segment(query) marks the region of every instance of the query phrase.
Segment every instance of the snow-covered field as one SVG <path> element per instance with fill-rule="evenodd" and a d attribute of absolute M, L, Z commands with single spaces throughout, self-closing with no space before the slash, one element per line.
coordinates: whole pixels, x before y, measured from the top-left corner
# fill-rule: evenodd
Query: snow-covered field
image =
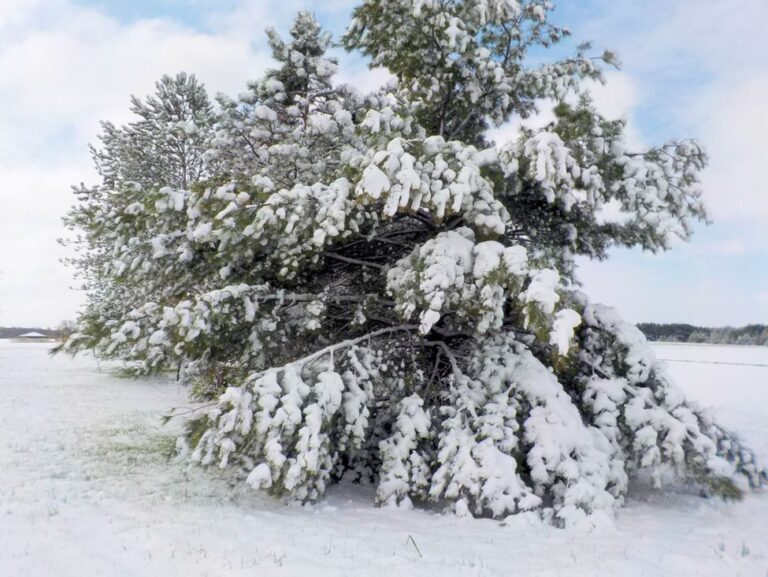
<path fill-rule="evenodd" d="M 558 530 L 517 515 L 506 523 L 458 518 L 437 513 L 376 509 L 368 492 L 351 486 L 335 489 L 323 503 L 312 507 L 286 506 L 258 494 L 229 486 L 224 478 L 169 461 L 177 425 L 159 428 L 159 416 L 172 407 L 185 404 L 185 391 L 163 380 L 121 380 L 90 359 L 49 358 L 47 345 L 0 342 L 0 576 L 92 577 L 125 575 L 130 577 L 307 575 L 524 576 L 768 576 L 768 494 L 751 494 L 741 503 L 729 504 L 680 492 L 659 494 L 637 489 L 613 522 L 600 522 L 591 530 Z M 768 364 L 768 348 L 701 346 L 663 344 L 656 347 L 689 396 L 715 409 L 722 423 L 742 434 L 763 457 L 768 459 L 768 367 L 678 362 L 695 361 Z"/>

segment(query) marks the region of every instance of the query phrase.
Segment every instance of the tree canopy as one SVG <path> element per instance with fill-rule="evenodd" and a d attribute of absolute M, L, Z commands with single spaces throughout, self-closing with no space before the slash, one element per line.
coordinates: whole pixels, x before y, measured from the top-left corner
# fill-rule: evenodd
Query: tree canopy
<path fill-rule="evenodd" d="M 766 480 L 749 450 L 684 399 L 637 329 L 579 292 L 575 257 L 604 258 L 612 245 L 664 251 L 673 238 L 689 238 L 693 222 L 706 218 L 698 177 L 707 159 L 698 143 L 681 140 L 634 152 L 625 144 L 625 120 L 605 119 L 593 106 L 586 86 L 617 60 L 610 51 L 594 58 L 586 45 L 569 58 L 540 65 L 540 55 L 570 33 L 551 22 L 552 3 L 544 0 L 362 0 L 341 43 L 390 71 L 397 80 L 369 95 L 335 81 L 336 60 L 328 55 L 330 37 L 309 13 L 299 13 L 287 39 L 268 31 L 275 66 L 236 99 L 221 97 L 214 115 L 194 77 L 159 84 L 156 96 L 133 104 L 142 121 L 121 129 L 106 124 L 102 147 L 93 150 L 104 181 L 81 190 L 67 223 L 80 237 L 79 269 L 89 282 L 90 300 L 65 348 L 124 360 L 138 374 L 175 368 L 199 399 L 213 401 L 213 409 L 191 420 L 182 447 L 195 462 L 227 468 L 253 486 L 301 500 L 314 500 L 339 479 L 375 484 L 377 502 L 395 506 L 436 500 L 462 514 L 500 516 L 533 509 L 560 525 L 622 505 L 630 477 L 646 470 L 659 485 L 668 473 L 731 497 Z M 492 142 L 488 129 L 535 113 L 543 101 L 556 101 L 554 121 L 539 130 L 524 128 L 509 142 Z M 140 156 L 144 141 L 153 144 L 151 160 Z M 189 111 L 190 117 L 162 116 L 169 109 Z M 165 145 L 187 136 L 196 138 L 182 147 Z"/>

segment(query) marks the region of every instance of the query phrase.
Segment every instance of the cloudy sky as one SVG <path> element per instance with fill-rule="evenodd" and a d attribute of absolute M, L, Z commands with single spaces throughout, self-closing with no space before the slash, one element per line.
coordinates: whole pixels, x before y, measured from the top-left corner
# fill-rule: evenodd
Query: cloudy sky
<path fill-rule="evenodd" d="M 341 33 L 355 0 L 32 0 L 0 0 L 0 325 L 55 325 L 74 316 L 83 299 L 69 271 L 58 261 L 67 254 L 55 241 L 64 233 L 59 221 L 72 201 L 70 184 L 95 182 L 87 147 L 98 132 L 98 120 L 129 121 L 128 96 L 148 94 L 159 75 L 184 70 L 196 73 L 212 92 L 235 94 L 270 64 L 262 31 L 267 25 L 285 29 L 296 9 L 311 9 L 334 33 Z M 608 86 L 596 88 L 595 99 L 605 113 L 629 118 L 632 141 L 641 146 L 674 137 L 696 137 L 706 145 L 712 160 L 704 179 L 713 225 L 699 227 L 693 240 L 658 256 L 635 251 L 616 251 L 607 262 L 582 264 L 581 274 L 587 292 L 595 299 L 617 306 L 632 321 L 677 321 L 711 325 L 768 323 L 768 188 L 763 172 L 768 166 L 768 37 L 763 29 L 768 17 L 766 0 L 560 0 L 555 19 L 572 27 L 576 41 L 592 40 L 596 49 L 610 48 L 620 53 L 623 64 L 620 72 L 610 72 Z M 342 55 L 342 77 L 361 87 L 377 85 L 383 75 L 368 71 L 358 58 Z"/>

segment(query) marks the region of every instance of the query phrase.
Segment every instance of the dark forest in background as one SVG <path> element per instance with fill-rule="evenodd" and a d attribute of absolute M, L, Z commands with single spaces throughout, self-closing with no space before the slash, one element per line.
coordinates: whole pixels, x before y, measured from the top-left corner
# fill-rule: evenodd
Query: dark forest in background
<path fill-rule="evenodd" d="M 738 328 L 728 327 L 710 328 L 678 323 L 667 324 L 651 323 L 638 323 L 638 327 L 650 341 L 655 341 L 724 344 L 755 345 L 763 345 L 768 346 L 768 325 L 753 324 Z"/>
<path fill-rule="evenodd" d="M 742 327 L 703 327 L 681 323 L 638 323 L 638 328 L 652 341 L 724 344 L 755 345 L 768 346 L 768 325 L 753 324 Z M 61 327 L 55 330 L 36 327 L 0 327 L 0 338 L 14 338 L 28 332 L 39 332 L 47 336 L 57 338 L 69 332 L 67 327 Z"/>
<path fill-rule="evenodd" d="M 9 338 L 15 338 L 30 332 L 37 332 L 51 338 L 56 338 L 60 337 L 64 334 L 62 330 L 45 329 L 37 327 L 0 327 L 0 339 Z"/>

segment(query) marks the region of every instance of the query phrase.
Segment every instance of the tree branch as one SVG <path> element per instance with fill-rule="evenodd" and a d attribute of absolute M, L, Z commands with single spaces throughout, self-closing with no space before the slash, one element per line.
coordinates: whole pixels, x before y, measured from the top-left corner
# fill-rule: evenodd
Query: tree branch
<path fill-rule="evenodd" d="M 382 270 L 385 268 L 384 265 L 343 256 L 332 252 L 324 252 L 323 255 L 329 258 L 352 264 L 375 268 Z"/>
<path fill-rule="evenodd" d="M 383 328 L 361 336 L 328 346 L 309 355 L 286 364 L 278 368 L 272 368 L 249 375 L 248 380 L 250 381 L 261 377 L 270 373 L 278 373 L 283 371 L 292 366 L 300 365 L 302 367 L 326 355 L 331 355 L 336 351 L 345 349 L 356 345 L 361 342 L 397 332 L 408 332 L 418 329 L 418 325 L 399 325 L 399 326 Z"/>

